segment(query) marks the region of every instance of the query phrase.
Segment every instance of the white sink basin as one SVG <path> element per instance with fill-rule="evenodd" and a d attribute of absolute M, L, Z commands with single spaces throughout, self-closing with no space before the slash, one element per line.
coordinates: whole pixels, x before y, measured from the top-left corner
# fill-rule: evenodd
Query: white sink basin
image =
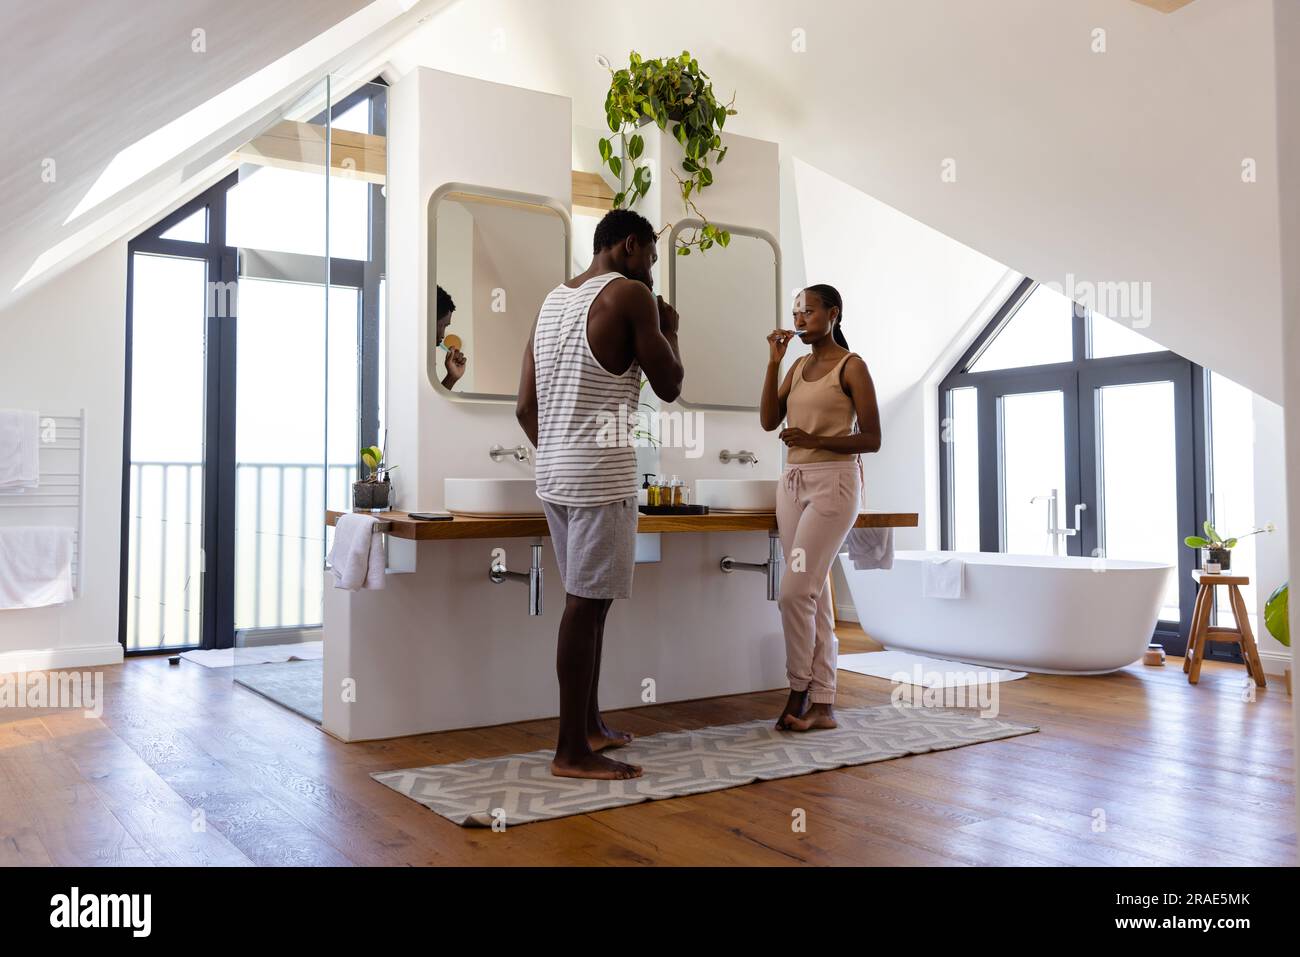
<path fill-rule="evenodd" d="M 730 512 L 771 512 L 775 510 L 777 479 L 696 479 L 694 503 L 709 506 L 711 511 Z"/>
<path fill-rule="evenodd" d="M 446 511 L 469 517 L 511 517 L 544 515 L 541 500 L 537 498 L 535 484 L 533 478 L 445 478 L 444 483 L 444 499 Z"/>

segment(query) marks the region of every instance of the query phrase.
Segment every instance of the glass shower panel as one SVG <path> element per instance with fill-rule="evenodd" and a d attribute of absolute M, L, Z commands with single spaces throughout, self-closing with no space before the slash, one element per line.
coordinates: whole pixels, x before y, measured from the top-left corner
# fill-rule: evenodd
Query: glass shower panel
<path fill-rule="evenodd" d="M 322 603 L 325 555 L 324 513 L 327 482 L 328 377 L 330 204 L 329 149 L 330 82 L 325 79 L 284 113 L 274 130 L 277 149 L 257 151 L 269 159 L 241 165 L 237 182 L 227 193 L 228 243 L 238 250 L 239 306 L 236 336 L 235 443 L 235 550 L 234 567 L 235 681 L 313 720 L 320 720 Z"/>
<path fill-rule="evenodd" d="M 230 195 L 230 234 L 240 256 L 240 311 L 237 404 L 236 681 L 313 720 L 321 721 L 323 600 L 331 579 L 325 563 L 334 530 L 325 525 L 325 511 L 351 509 L 351 485 L 358 476 L 360 447 L 383 442 L 379 429 L 384 259 L 384 211 L 386 87 L 368 83 L 340 97 L 338 80 L 328 78 L 288 112 L 278 131 L 296 138 L 300 153 L 292 162 L 243 167 Z"/>

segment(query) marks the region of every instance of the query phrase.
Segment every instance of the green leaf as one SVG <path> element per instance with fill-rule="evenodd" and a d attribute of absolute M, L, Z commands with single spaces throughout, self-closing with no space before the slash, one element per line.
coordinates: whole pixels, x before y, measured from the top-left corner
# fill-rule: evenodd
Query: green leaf
<path fill-rule="evenodd" d="M 601 137 L 598 142 L 598 147 L 602 162 L 607 162 L 612 155 L 612 146 L 610 142 L 607 138 Z"/>
<path fill-rule="evenodd" d="M 613 208 L 622 208 L 625 196 L 625 192 L 618 192 L 612 201 Z"/>
<path fill-rule="evenodd" d="M 641 156 L 644 148 L 644 141 L 642 136 L 638 134 L 634 134 L 630 139 L 628 145 L 628 154 L 630 158 L 634 160 Z"/>
<path fill-rule="evenodd" d="M 1210 541 L 1217 544 L 1222 541 L 1209 520 L 1208 519 L 1203 522 L 1203 529 Z"/>
<path fill-rule="evenodd" d="M 1230 550 L 1236 546 L 1238 542 L 1238 538 L 1230 538 L 1223 542 L 1222 547 Z"/>
<path fill-rule="evenodd" d="M 1187 536 L 1184 540 L 1185 545 L 1195 549 L 1206 548 L 1210 544 L 1208 540 L 1199 536 Z"/>
<path fill-rule="evenodd" d="M 701 167 L 699 170 L 699 177 L 703 186 L 708 186 L 713 184 L 713 174 L 711 170 L 706 167 Z"/>
<path fill-rule="evenodd" d="M 1289 583 L 1284 583 L 1272 593 L 1266 603 L 1264 617 L 1266 630 L 1280 643 L 1285 646 L 1290 647 L 1288 611 L 1289 599 Z"/>
<path fill-rule="evenodd" d="M 728 247 L 731 237 L 729 232 L 724 230 L 719 232 L 719 242 L 724 247 Z"/>
<path fill-rule="evenodd" d="M 685 256 L 690 254 L 690 250 L 689 246 L 679 246 L 677 249 L 677 254 L 681 256 Z"/>
<path fill-rule="evenodd" d="M 616 177 L 621 177 L 622 169 L 622 161 L 620 157 L 616 156 L 611 156 L 608 161 L 611 170 Z"/>
<path fill-rule="evenodd" d="M 717 154 L 714 159 L 715 163 L 720 164 L 724 159 L 726 154 L 729 147 L 723 147 Z"/>

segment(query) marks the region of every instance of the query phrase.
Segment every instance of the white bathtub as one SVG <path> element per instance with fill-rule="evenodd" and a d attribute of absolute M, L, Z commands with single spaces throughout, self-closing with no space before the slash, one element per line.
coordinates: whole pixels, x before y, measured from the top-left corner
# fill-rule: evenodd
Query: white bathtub
<path fill-rule="evenodd" d="M 888 648 L 978 664 L 1054 674 L 1101 674 L 1125 667 L 1141 657 L 1154 632 L 1171 566 L 1153 562 L 980 553 L 899 551 L 891 570 L 856 570 L 846 553 L 839 557 L 863 630 Z M 965 562 L 963 599 L 922 598 L 921 563 L 931 558 L 960 558 Z"/>

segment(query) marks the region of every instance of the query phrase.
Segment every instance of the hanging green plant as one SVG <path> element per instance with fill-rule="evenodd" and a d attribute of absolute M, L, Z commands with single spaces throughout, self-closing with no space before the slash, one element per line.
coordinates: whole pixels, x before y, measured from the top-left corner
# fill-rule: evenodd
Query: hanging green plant
<path fill-rule="evenodd" d="M 597 143 L 601 159 L 621 185 L 613 200 L 614 208 L 632 208 L 651 186 L 652 175 L 650 167 L 636 163 L 644 151 L 644 138 L 636 131 L 643 123 L 654 122 L 660 130 L 669 131 L 683 149 L 682 169 L 688 174 L 684 178 L 673 170 L 679 185 L 685 215 L 698 217 L 704 225 L 679 235 L 676 253 L 686 256 L 694 246 L 703 251 L 715 245 L 728 246 L 730 233 L 713 225 L 695 204 L 694 198 L 714 181 L 713 165 L 722 163 L 728 148 L 722 146 L 720 134 L 727 116 L 735 115 L 734 98 L 726 104 L 718 103 L 710 80 L 688 50 L 678 56 L 661 59 L 645 59 L 632 50 L 627 67 L 615 71 L 604 57 L 597 58 L 612 74 L 605 105 L 607 125 L 623 146 L 621 152 L 616 154 L 612 137 L 601 137 Z"/>

